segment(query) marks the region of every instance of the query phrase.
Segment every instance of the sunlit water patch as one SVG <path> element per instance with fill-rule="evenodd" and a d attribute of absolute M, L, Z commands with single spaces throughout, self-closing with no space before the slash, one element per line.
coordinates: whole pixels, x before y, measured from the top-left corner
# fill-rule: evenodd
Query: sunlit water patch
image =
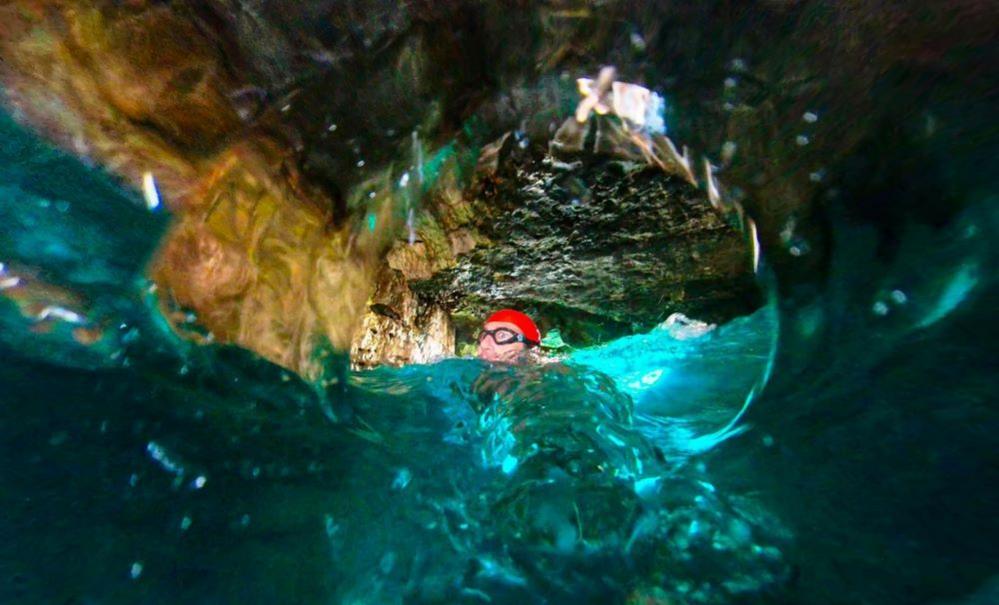
<path fill-rule="evenodd" d="M 921 95 L 921 76 L 979 87 L 990 75 L 954 68 L 935 31 L 914 60 L 875 64 L 876 82 L 854 94 L 811 98 L 820 78 L 798 77 L 793 48 L 774 49 L 778 75 L 751 71 L 768 60 L 762 44 L 727 49 L 724 41 L 742 28 L 711 30 L 727 18 L 698 3 L 658 40 L 671 64 L 648 85 L 682 82 L 668 93 L 669 132 L 719 149 L 717 171 L 707 158 L 696 176 L 682 143 L 668 157 L 719 204 L 769 191 L 759 214 L 801 201 L 802 219 L 750 234 L 775 248 L 769 258 L 754 247 L 753 264 L 780 260 L 781 290 L 757 313 L 710 329 L 685 321 L 570 354 L 553 364 L 498 368 L 470 359 L 350 374 L 341 355 L 326 360 L 332 379 L 312 384 L 237 347 L 196 345 L 177 336 L 159 314 L 158 292 L 142 275 L 167 222 L 152 178 L 143 198 L 105 173 L 52 150 L 4 117 L 0 123 L 0 385 L 0 601 L 14 603 L 605 603 L 984 603 L 994 601 L 997 565 L 995 364 L 996 210 L 990 113 L 976 114 L 988 90 Z M 880 28 L 882 16 L 863 23 L 829 21 L 811 2 L 780 7 L 798 27 L 832 23 L 851 33 Z M 397 188 L 423 188 L 423 144 L 415 137 L 400 155 L 413 172 Z M 628 34 L 628 55 L 645 62 L 657 33 L 636 26 Z M 841 56 L 855 44 L 838 45 L 820 68 L 864 72 Z M 835 166 L 841 138 L 862 167 Z M 404 239 L 413 244 L 413 199 L 406 198 Z M 588 19 L 589 11 L 558 11 L 552 22 Z M 363 229 L 377 232 L 378 217 L 364 214 Z M 925 102 L 927 111 L 908 117 L 908 107 Z M 864 57 L 890 46 L 862 45 Z M 752 26 L 780 39 L 778 28 Z M 813 189 L 790 188 L 797 177 Z"/>

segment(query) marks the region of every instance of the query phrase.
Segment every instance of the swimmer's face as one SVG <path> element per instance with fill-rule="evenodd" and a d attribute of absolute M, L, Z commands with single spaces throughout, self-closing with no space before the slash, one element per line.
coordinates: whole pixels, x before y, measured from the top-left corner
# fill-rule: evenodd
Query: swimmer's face
<path fill-rule="evenodd" d="M 495 362 L 513 363 L 519 361 L 527 349 L 527 344 L 523 340 L 524 336 L 522 332 L 515 324 L 507 322 L 488 322 L 483 327 L 479 335 L 478 357 L 486 361 Z"/>

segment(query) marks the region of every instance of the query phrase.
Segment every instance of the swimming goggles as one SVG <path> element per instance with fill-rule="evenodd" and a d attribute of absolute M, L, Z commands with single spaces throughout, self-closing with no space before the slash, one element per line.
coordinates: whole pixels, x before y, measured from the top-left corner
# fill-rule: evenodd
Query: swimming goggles
<path fill-rule="evenodd" d="M 494 341 L 497 345 L 505 345 L 519 342 L 524 343 L 529 346 L 536 346 L 540 343 L 531 340 L 521 334 L 507 328 L 500 328 L 490 330 L 482 329 L 479 333 L 477 342 L 482 343 L 487 336 L 492 337 Z"/>

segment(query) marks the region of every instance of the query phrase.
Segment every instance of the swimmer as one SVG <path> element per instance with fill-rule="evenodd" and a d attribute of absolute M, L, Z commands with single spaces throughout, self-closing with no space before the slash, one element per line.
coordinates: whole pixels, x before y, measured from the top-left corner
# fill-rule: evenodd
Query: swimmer
<path fill-rule="evenodd" d="M 530 317 L 523 313 L 512 309 L 503 309 L 489 316 L 478 336 L 478 357 L 484 361 L 507 363 L 521 363 L 528 360 L 532 349 L 539 346 L 541 338 L 539 329 Z"/>

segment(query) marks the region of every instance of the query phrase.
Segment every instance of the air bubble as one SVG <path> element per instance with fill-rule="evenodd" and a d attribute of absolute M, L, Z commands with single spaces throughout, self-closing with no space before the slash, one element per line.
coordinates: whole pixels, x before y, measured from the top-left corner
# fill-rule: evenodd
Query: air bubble
<path fill-rule="evenodd" d="M 890 293 L 890 297 L 892 301 L 899 305 L 904 304 L 908 301 L 907 296 L 902 290 L 895 289 Z"/>
<path fill-rule="evenodd" d="M 810 140 L 808 136 L 801 134 L 796 137 L 795 141 L 798 146 L 805 146 L 809 144 Z"/>
<path fill-rule="evenodd" d="M 818 116 L 815 112 L 809 111 L 803 114 L 802 118 L 805 122 L 810 123 L 814 123 L 818 121 Z"/>
<path fill-rule="evenodd" d="M 889 313 L 889 308 L 887 304 L 882 301 L 878 301 L 873 304 L 872 310 L 875 315 L 881 316 L 885 316 Z"/>
<path fill-rule="evenodd" d="M 358 160 L 356 163 L 356 167 L 360 168 L 365 166 L 365 162 L 362 158 L 362 160 Z"/>
<path fill-rule="evenodd" d="M 179 527 L 182 532 L 187 530 L 191 527 L 192 523 L 192 519 L 188 516 L 184 516 L 181 520 Z"/>
<path fill-rule="evenodd" d="M 329 538 L 332 538 L 339 531 L 340 527 L 335 521 L 332 515 L 326 514 L 324 517 L 324 528 L 326 533 Z"/>
<path fill-rule="evenodd" d="M 143 571 L 143 564 L 138 561 L 133 562 L 130 568 L 130 575 L 131 579 L 135 580 L 139 578 Z"/>
<path fill-rule="evenodd" d="M 735 88 L 737 85 L 737 81 L 734 77 L 729 77 L 724 80 L 724 84 L 725 88 Z"/>
<path fill-rule="evenodd" d="M 738 147 L 734 141 L 727 141 L 722 145 L 721 152 L 721 160 L 723 164 L 727 164 L 731 162 Z"/>
<path fill-rule="evenodd" d="M 810 253 L 810 247 L 807 241 L 799 237 L 793 238 L 789 245 L 788 250 L 791 255 L 795 257 L 800 257 Z"/>
<path fill-rule="evenodd" d="M 379 563 L 379 567 L 382 573 L 388 575 L 394 567 L 396 558 L 394 552 L 389 552 L 384 555 L 381 559 Z"/>
<path fill-rule="evenodd" d="M 643 52 L 647 46 L 646 42 L 642 36 L 638 32 L 633 32 L 630 36 L 631 45 L 634 50 L 638 52 Z"/>
<path fill-rule="evenodd" d="M 699 521 L 695 519 L 690 524 L 688 532 L 688 535 L 692 537 L 697 535 L 700 531 L 700 525 Z"/>
<path fill-rule="evenodd" d="M 393 490 L 403 490 L 408 486 L 412 479 L 412 473 L 406 468 L 402 468 L 397 473 L 391 486 Z"/>

